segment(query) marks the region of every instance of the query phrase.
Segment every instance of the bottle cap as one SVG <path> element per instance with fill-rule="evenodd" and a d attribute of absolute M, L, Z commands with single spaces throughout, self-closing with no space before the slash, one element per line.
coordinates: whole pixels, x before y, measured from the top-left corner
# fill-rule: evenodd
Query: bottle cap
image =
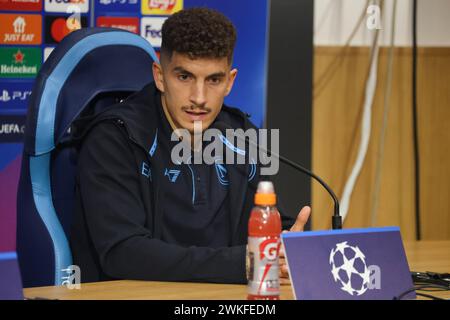
<path fill-rule="evenodd" d="M 273 183 L 269 181 L 262 181 L 258 183 L 257 191 L 256 191 L 254 200 L 256 205 L 275 205 L 276 203 L 276 195 L 274 189 Z"/>

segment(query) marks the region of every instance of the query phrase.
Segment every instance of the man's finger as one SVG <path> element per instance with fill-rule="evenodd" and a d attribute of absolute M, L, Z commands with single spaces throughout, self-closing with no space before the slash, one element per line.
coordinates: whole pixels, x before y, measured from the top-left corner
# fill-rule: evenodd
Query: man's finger
<path fill-rule="evenodd" d="M 281 277 L 285 277 L 283 278 L 289 277 L 289 273 L 287 265 L 283 265 L 279 267 L 279 272 Z"/>
<path fill-rule="evenodd" d="M 279 256 L 280 258 L 284 258 L 285 254 L 284 253 L 284 248 L 282 244 L 279 250 Z"/>
<path fill-rule="evenodd" d="M 294 224 L 291 228 L 290 231 L 303 231 L 304 227 L 308 220 L 311 212 L 311 208 L 308 206 L 306 206 L 302 208 L 298 215 Z"/>

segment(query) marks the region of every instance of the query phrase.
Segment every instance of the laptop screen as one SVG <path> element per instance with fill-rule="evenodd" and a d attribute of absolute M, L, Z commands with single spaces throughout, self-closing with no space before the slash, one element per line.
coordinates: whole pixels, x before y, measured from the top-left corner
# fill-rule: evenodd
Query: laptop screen
<path fill-rule="evenodd" d="M 0 252 L 0 300 L 23 300 L 23 291 L 21 277 L 18 264 L 16 252 Z"/>
<path fill-rule="evenodd" d="M 292 232 L 281 234 L 295 298 L 300 299 L 391 299 L 414 287 L 401 238 L 399 227 L 385 227 L 383 228 L 349 229 L 324 231 Z M 413 292 L 405 296 L 405 298 L 415 298 L 415 293 Z"/>

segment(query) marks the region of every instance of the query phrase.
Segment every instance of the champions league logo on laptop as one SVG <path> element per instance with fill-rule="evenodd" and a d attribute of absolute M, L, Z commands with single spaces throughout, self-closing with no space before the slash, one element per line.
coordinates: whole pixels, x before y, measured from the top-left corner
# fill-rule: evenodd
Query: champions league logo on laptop
<path fill-rule="evenodd" d="M 367 267 L 365 254 L 360 250 L 358 246 L 351 246 L 346 241 L 335 244 L 337 245 L 330 251 L 329 262 L 331 266 L 331 273 L 335 282 L 337 282 L 341 285 L 341 289 L 351 295 L 355 295 L 359 296 L 364 294 L 367 290 L 374 289 L 381 289 L 381 274 L 379 266 L 373 265 Z"/>
<path fill-rule="evenodd" d="M 300 300 L 369 300 L 392 299 L 401 293 L 412 288 L 413 283 L 402 242 L 399 227 L 384 227 L 380 228 L 372 228 L 293 232 L 285 233 L 281 235 L 295 299 Z M 406 298 L 415 299 L 415 293 L 411 292 Z"/>

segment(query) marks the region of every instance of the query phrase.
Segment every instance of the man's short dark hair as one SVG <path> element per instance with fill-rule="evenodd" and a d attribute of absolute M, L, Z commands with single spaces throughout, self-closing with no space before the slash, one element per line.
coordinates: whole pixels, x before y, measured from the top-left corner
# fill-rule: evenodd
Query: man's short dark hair
<path fill-rule="evenodd" d="M 206 8 L 190 8 L 178 12 L 169 17 L 163 24 L 162 31 L 161 59 L 170 59 L 174 51 L 175 52 L 188 55 L 191 59 L 202 58 L 220 58 L 227 57 L 230 65 L 232 60 L 236 39 L 236 31 L 234 26 L 230 20 L 218 11 Z"/>

